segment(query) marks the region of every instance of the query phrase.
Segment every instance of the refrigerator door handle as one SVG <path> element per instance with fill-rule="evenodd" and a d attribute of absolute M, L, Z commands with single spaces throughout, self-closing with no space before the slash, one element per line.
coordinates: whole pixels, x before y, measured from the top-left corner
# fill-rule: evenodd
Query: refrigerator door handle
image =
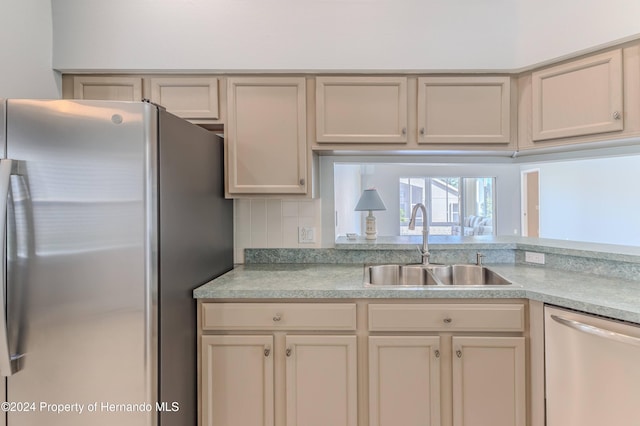
<path fill-rule="evenodd" d="M 0 260 L 0 373 L 4 376 L 10 376 L 19 371 L 19 367 L 18 362 L 20 357 L 12 357 L 10 353 L 8 338 L 7 321 L 6 302 L 5 298 L 6 294 L 6 256 L 3 255 Z M 16 162 L 10 159 L 2 159 L 0 162 L 0 239 L 3 254 L 5 250 L 8 198 L 11 175 L 13 173 Z"/>

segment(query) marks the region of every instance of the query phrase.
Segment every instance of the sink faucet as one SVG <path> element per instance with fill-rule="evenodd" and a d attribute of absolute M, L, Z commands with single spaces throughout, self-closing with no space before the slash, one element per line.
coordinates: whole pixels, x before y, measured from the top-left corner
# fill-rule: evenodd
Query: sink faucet
<path fill-rule="evenodd" d="M 420 209 L 422 213 L 423 223 L 423 231 L 422 229 L 423 242 L 422 246 L 419 250 L 421 254 L 422 258 L 422 265 L 429 265 L 429 260 L 430 254 L 428 248 L 428 217 L 427 210 L 424 204 L 420 203 L 417 203 L 412 210 L 411 216 L 408 227 L 409 230 L 414 230 L 417 212 Z"/>

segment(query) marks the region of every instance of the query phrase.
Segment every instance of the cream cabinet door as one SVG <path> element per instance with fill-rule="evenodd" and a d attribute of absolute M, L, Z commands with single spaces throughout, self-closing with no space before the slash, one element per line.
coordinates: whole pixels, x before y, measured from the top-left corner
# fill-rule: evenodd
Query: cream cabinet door
<path fill-rule="evenodd" d="M 267 336 L 202 336 L 201 347 L 201 413 L 203 426 L 274 426 L 274 381 L 273 336 Z"/>
<path fill-rule="evenodd" d="M 228 153 L 227 185 L 229 194 L 305 194 L 307 189 L 306 175 L 307 171 L 306 118 L 306 83 L 304 77 L 232 77 L 227 79 L 227 88 L 228 124 L 225 130 Z"/>
<path fill-rule="evenodd" d="M 623 130 L 623 84 L 622 51 L 619 49 L 538 71 L 532 73 L 532 129 L 534 142 L 535 141 Z"/>
<path fill-rule="evenodd" d="M 288 335 L 286 339 L 286 426 L 357 426 L 357 361 L 356 336 L 300 336 Z"/>
<path fill-rule="evenodd" d="M 440 426 L 440 338 L 432 336 L 371 336 L 369 340 L 369 412 L 370 426 Z"/>
<path fill-rule="evenodd" d="M 218 87 L 218 78 L 210 77 L 152 77 L 150 80 L 150 100 L 165 107 L 167 111 L 182 118 L 194 120 L 201 119 L 209 119 L 214 120 L 219 118 Z"/>
<path fill-rule="evenodd" d="M 141 101 L 143 97 L 142 92 L 142 77 L 99 76 L 73 76 L 73 99 L 98 100 L 135 101 Z"/>
<path fill-rule="evenodd" d="M 526 426 L 525 344 L 524 337 L 467 337 L 455 336 L 452 339 L 453 355 L 453 426 Z"/>
<path fill-rule="evenodd" d="M 344 143 L 407 143 L 407 77 L 316 77 L 316 134 L 317 142 Z"/>
<path fill-rule="evenodd" d="M 491 77 L 487 76 L 469 77 L 423 77 L 418 79 L 418 143 L 509 143 L 511 139 L 511 125 L 510 78 L 506 76 Z"/>

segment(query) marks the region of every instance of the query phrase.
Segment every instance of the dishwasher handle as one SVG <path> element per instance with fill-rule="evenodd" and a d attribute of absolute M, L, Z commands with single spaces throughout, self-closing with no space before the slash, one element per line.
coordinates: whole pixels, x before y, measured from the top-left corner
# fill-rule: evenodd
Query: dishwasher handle
<path fill-rule="evenodd" d="M 551 314 L 551 318 L 558 323 L 573 329 L 589 334 L 623 343 L 640 346 L 640 338 L 604 329 L 577 321 Z"/>

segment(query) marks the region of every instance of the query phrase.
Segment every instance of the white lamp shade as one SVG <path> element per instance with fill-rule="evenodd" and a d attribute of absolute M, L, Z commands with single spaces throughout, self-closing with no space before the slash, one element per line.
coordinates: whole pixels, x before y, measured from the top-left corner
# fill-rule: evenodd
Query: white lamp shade
<path fill-rule="evenodd" d="M 386 210 L 386 206 L 379 195 L 376 189 L 365 189 L 360 199 L 355 208 L 355 211 L 381 211 Z"/>

